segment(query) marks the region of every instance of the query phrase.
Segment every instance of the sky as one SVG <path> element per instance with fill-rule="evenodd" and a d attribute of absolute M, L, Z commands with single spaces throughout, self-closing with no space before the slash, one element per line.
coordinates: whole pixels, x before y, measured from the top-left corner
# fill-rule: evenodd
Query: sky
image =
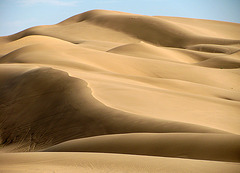
<path fill-rule="evenodd" d="M 185 17 L 194 18 L 216 20 L 240 23 L 240 0 L 0 0 L 0 36 L 10 35 L 31 27 L 41 25 L 48 25 L 55 24 L 72 16 L 89 10 L 98 9 L 113 10 L 145 15 L 149 15 Z"/>

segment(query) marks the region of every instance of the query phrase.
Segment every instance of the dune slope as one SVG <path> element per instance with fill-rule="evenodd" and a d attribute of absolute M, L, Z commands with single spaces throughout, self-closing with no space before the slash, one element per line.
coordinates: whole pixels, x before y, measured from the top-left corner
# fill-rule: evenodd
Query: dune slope
<path fill-rule="evenodd" d="M 85 82 L 79 79 L 70 77 L 64 72 L 43 67 L 29 70 L 20 75 L 8 80 L 2 88 L 0 93 L 2 97 L 1 108 L 1 122 L 5 122 L 2 124 L 1 139 L 3 145 L 18 144 L 16 151 L 30 151 L 53 145 L 70 139 L 107 134 L 138 132 L 152 132 L 156 133 L 167 132 L 177 132 L 216 133 L 226 133 L 226 132 L 202 126 L 190 124 L 143 117 L 110 108 L 98 101 L 91 95 L 91 91 Z"/>
<path fill-rule="evenodd" d="M 43 151 L 54 152 L 92 152 L 115 153 L 120 153 L 158 156 L 188 158 L 206 160 L 215 160 L 235 162 L 240 162 L 240 138 L 235 135 L 204 134 L 194 134 L 190 133 L 186 134 L 180 133 L 172 133 L 168 134 L 164 133 L 155 134 L 145 133 L 138 133 L 134 134 L 132 132 L 131 134 L 109 135 L 86 138 L 69 141 L 56 145 Z"/>
<path fill-rule="evenodd" d="M 194 173 L 198 173 L 207 172 L 215 173 L 222 172 L 235 173 L 239 172 L 240 165 L 230 162 L 209 161 L 197 160 L 182 159 L 174 158 L 156 157 L 150 156 L 142 156 L 119 154 L 95 153 L 53 153 L 49 152 L 47 153 L 11 153 L 7 154 L 5 153 L 0 155 L 0 168 L 2 173 L 17 172 L 24 173 L 27 171 L 33 173 L 45 172 L 48 173 L 52 172 L 63 173 L 67 171 L 69 172 L 78 173 L 80 169 L 80 171 L 84 173 L 88 173 L 90 172 L 97 173 L 114 172 L 118 173 L 127 172 L 135 173 L 158 172 L 164 172 L 168 173 L 177 172 L 183 172 L 190 171 Z"/>

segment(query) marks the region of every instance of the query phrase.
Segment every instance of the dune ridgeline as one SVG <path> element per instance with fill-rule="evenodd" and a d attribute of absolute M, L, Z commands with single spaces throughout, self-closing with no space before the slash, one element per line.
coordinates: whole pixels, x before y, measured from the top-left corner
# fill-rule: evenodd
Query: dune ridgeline
<path fill-rule="evenodd" d="M 94 172 L 99 173 L 116 172 L 163 172 L 170 173 L 174 172 L 213 173 L 225 172 L 230 173 L 240 172 L 240 34 L 240 24 L 217 21 L 173 17 L 137 15 L 128 13 L 102 10 L 93 10 L 73 16 L 55 25 L 36 26 L 9 36 L 0 37 L 0 172 L 29 172 L 33 173 L 46 172 Z"/>

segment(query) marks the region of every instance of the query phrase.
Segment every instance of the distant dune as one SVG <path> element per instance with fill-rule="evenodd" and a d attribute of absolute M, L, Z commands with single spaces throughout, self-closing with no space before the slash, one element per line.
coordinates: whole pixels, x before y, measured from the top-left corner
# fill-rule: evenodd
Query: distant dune
<path fill-rule="evenodd" d="M 69 18 L 57 24 L 32 27 L 10 36 L 0 37 L 0 172 L 69 172 L 182 172 L 217 172 L 238 173 L 240 169 L 240 34 L 240 24 L 217 21 L 159 16 L 147 16 L 113 11 L 99 10 L 92 10 Z"/>

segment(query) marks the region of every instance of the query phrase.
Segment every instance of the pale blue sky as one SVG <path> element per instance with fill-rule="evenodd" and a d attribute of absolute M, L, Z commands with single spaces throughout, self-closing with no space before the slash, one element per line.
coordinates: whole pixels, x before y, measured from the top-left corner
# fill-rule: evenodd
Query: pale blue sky
<path fill-rule="evenodd" d="M 101 9 L 121 11 L 139 14 L 148 15 L 174 16 L 218 20 L 240 23 L 240 0 L 0 0 L 0 36 L 12 34 L 33 26 L 42 25 L 54 24 L 74 15 L 93 9 Z"/>

